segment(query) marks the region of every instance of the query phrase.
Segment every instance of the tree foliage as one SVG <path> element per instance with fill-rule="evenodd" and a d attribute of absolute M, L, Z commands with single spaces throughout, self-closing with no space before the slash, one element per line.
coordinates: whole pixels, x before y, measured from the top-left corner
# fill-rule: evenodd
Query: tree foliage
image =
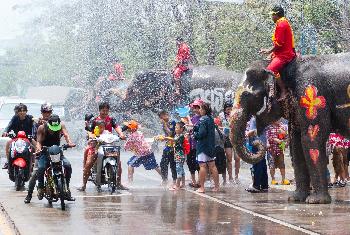
<path fill-rule="evenodd" d="M 292 23 L 298 48 L 316 48 L 319 54 L 349 51 L 349 5 L 347 0 L 339 1 L 332 0 L 306 1 L 299 0 L 289 1 L 246 0 L 244 4 L 237 4 L 184 0 L 141 0 L 136 4 L 131 0 L 83 0 L 62 1 L 32 0 L 31 4 L 16 9 L 24 13 L 40 9 L 39 14 L 24 25 L 25 33 L 14 47 L 8 50 L 6 55 L 1 57 L 0 77 L 2 82 L 0 90 L 1 95 L 18 93 L 21 89 L 20 85 L 24 87 L 40 84 L 54 84 L 74 86 L 92 86 L 97 77 L 105 75 L 111 70 L 111 63 L 119 58 L 125 68 L 127 77 L 131 78 L 137 72 L 144 69 L 172 69 L 175 51 L 175 38 L 180 35 L 191 45 L 195 64 L 211 64 L 239 71 L 243 70 L 252 60 L 260 59 L 258 52 L 261 47 L 269 47 L 271 43 L 271 35 L 274 25 L 268 13 L 273 4 L 280 3 L 287 9 L 287 16 Z M 313 50 L 305 50 L 311 54 Z"/>

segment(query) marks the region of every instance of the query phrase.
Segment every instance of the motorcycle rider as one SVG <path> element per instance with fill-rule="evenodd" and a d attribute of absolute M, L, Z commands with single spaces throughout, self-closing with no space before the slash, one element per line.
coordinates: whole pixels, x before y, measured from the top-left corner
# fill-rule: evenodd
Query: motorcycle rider
<path fill-rule="evenodd" d="M 52 114 L 46 123 L 42 125 L 40 125 L 37 131 L 37 140 L 36 151 L 41 152 L 43 146 L 50 147 L 54 145 L 60 145 L 60 140 L 62 135 L 63 135 L 67 143 L 70 147 L 75 147 L 75 145 L 71 140 L 67 130 L 64 124 L 60 119 L 58 115 Z M 38 181 L 38 199 L 42 200 L 44 193 L 44 175 L 46 168 L 47 170 L 48 161 L 46 153 L 41 153 L 38 162 L 38 169 L 37 173 Z M 66 200 L 71 201 L 76 200 L 71 195 L 70 191 L 69 186 L 72 170 L 71 165 L 67 158 L 63 156 L 62 159 L 64 169 L 65 167 L 65 172 L 67 187 L 67 196 Z M 32 192 L 28 191 L 27 198 L 29 202 L 32 196 Z"/>
<path fill-rule="evenodd" d="M 103 120 L 105 124 L 105 130 L 106 130 L 112 133 L 113 128 L 122 140 L 126 139 L 124 135 L 120 126 L 118 126 L 115 119 L 109 116 L 110 107 L 109 103 L 105 102 L 103 102 L 99 104 L 99 116 L 92 120 L 92 129 L 93 131 L 96 126 L 96 122 L 99 120 Z M 119 160 L 118 167 L 120 169 L 118 172 L 117 185 L 117 189 L 122 190 L 128 190 L 128 188 L 127 188 L 121 184 L 121 176 L 122 172 L 121 163 Z M 96 178 L 98 191 L 101 191 L 101 175 L 97 173 Z M 89 138 L 94 138 L 94 133 L 89 131 L 88 132 Z M 87 156 L 87 149 L 84 154 L 84 157 L 86 160 Z M 101 160 L 102 162 L 102 159 L 97 159 L 97 161 Z M 88 149 L 89 147 L 85 148 Z"/>
<path fill-rule="evenodd" d="M 35 123 L 34 130 L 34 137 L 36 140 L 36 133 L 40 125 L 46 124 L 46 123 L 49 119 L 53 111 L 52 105 L 49 103 L 45 103 L 41 105 L 41 111 L 42 117 L 40 117 L 38 121 Z M 24 202 L 29 204 L 32 196 L 33 189 L 34 190 L 37 179 L 38 165 L 38 160 L 39 159 L 35 158 L 35 161 L 32 174 L 28 184 L 28 194 L 25 199 Z"/>
<path fill-rule="evenodd" d="M 28 110 L 26 105 L 22 103 L 16 105 L 14 110 L 15 114 L 10 121 L 8 125 L 5 129 L 2 135 L 3 137 L 7 137 L 8 136 L 10 131 L 15 131 L 13 132 L 17 135 L 18 131 L 24 131 L 27 136 L 32 135 L 33 135 L 34 120 L 32 115 L 28 115 L 27 112 Z M 10 140 L 6 143 L 5 150 L 7 161 L 3 167 L 2 169 L 8 169 L 9 156 L 10 146 L 12 140 Z M 35 144 L 35 141 L 32 141 L 32 144 Z"/>
<path fill-rule="evenodd" d="M 92 142 L 89 143 L 89 147 L 86 151 L 86 158 L 84 159 L 83 170 L 83 183 L 82 187 L 78 188 L 78 191 L 85 191 L 87 182 L 91 171 L 91 169 L 94 165 L 97 159 L 96 148 L 96 143 Z M 105 122 L 102 120 L 97 120 L 95 124 L 98 128 L 99 132 L 100 135 L 108 131 L 105 130 Z M 98 174 L 100 174 L 100 169 L 99 172 Z"/>

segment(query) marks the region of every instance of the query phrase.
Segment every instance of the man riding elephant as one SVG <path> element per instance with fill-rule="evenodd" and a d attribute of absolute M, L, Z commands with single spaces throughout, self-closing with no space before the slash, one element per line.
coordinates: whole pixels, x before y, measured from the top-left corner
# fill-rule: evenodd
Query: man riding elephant
<path fill-rule="evenodd" d="M 290 62 L 296 57 L 293 31 L 289 22 L 285 17 L 284 9 L 279 6 L 275 6 L 272 10 L 271 14 L 272 16 L 272 20 L 276 23 L 275 27 L 274 32 L 272 36 L 273 47 L 269 49 L 261 49 L 259 53 L 271 55 L 271 63 L 267 66 L 267 70 L 273 73 L 276 79 L 278 85 L 280 89 L 280 98 L 281 100 L 285 98 L 287 93 L 286 87 L 281 78 L 280 72 L 284 66 L 285 66 Z"/>
<path fill-rule="evenodd" d="M 240 109 L 238 113 L 232 120 L 231 138 L 236 153 L 245 161 L 252 163 L 259 162 L 265 155 L 265 148 L 258 140 L 255 144 L 258 150 L 256 154 L 251 153 L 244 145 L 245 141 L 244 131 L 251 116 L 255 115 L 258 134 L 268 125 L 282 117 L 288 119 L 291 158 L 293 162 L 296 185 L 296 189 L 293 195 L 289 197 L 289 201 L 298 201 L 316 204 L 321 203 L 331 203 L 331 198 L 328 192 L 327 170 L 328 158 L 326 151 L 326 145 L 330 132 L 337 130 L 348 139 L 350 135 L 350 53 L 316 56 L 306 56 L 302 59 L 297 59 L 293 66 L 286 68 L 289 72 L 281 71 L 282 78 L 287 77 L 286 81 L 294 81 L 294 86 L 290 87 L 290 93 L 286 100 L 280 101 L 275 98 L 268 99 L 273 81 L 271 73 L 265 69 L 267 64 L 266 60 L 252 63 L 246 71 L 245 79 L 237 90 L 235 96 L 235 101 Z"/>
<path fill-rule="evenodd" d="M 175 95 L 179 104 L 179 105 L 183 105 L 189 102 L 188 96 L 190 89 L 190 84 L 189 80 L 191 76 L 192 72 L 191 66 L 190 65 L 191 57 L 190 48 L 181 37 L 177 37 L 179 38 L 176 38 L 176 45 L 178 49 L 177 54 L 175 58 L 175 63 L 176 63 L 175 67 L 172 72 L 173 74 L 174 81 L 175 87 Z"/>

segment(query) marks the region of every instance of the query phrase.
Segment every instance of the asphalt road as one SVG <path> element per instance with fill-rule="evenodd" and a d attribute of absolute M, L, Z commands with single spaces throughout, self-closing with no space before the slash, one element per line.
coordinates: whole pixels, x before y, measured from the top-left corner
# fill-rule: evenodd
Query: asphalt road
<path fill-rule="evenodd" d="M 287 199 L 289 191 L 293 190 L 293 186 L 276 186 L 267 193 L 257 194 L 250 194 L 243 189 L 250 183 L 251 179 L 247 165 L 242 168 L 241 184 L 224 187 L 218 194 L 209 191 L 205 194 L 198 194 L 189 188 L 174 193 L 159 185 L 161 181 L 156 172 L 145 171 L 142 167 L 136 169 L 134 178 L 135 180 L 129 191 L 122 191 L 111 196 L 105 187 L 103 193 L 97 193 L 93 185 L 89 182 L 87 191 L 83 193 L 76 191 L 76 187 L 80 186 L 82 174 L 82 153 L 77 151 L 67 151 L 67 156 L 73 165 L 72 192 L 77 200 L 73 202 L 68 202 L 66 211 L 61 211 L 58 202 L 51 207 L 45 200 L 39 201 L 35 196 L 29 205 L 23 203 L 26 192 L 15 192 L 13 183 L 9 181 L 6 171 L 0 170 L 0 202 L 20 233 L 26 235 L 37 234 L 136 234 L 306 234 L 322 233 L 327 234 L 350 234 L 350 187 L 330 190 L 334 201 L 329 205 L 288 204 Z M 123 169 L 123 179 L 126 180 L 126 163 L 130 154 L 122 153 Z"/>

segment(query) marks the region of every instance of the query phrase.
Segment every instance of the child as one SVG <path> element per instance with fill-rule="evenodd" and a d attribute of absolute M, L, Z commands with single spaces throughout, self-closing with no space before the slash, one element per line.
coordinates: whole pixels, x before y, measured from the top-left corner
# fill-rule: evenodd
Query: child
<path fill-rule="evenodd" d="M 175 129 L 175 133 L 174 142 L 175 142 L 174 149 L 174 160 L 176 164 L 176 168 L 177 176 L 176 184 L 168 190 L 174 191 L 185 187 L 185 178 L 184 165 L 186 157 L 184 147 L 185 138 L 184 134 L 185 128 L 185 123 L 180 121 L 176 123 Z"/>
<path fill-rule="evenodd" d="M 230 135 L 230 131 L 229 122 L 231 114 L 233 110 L 233 104 L 231 100 L 225 100 L 223 108 L 223 112 L 220 113 L 218 117 L 220 119 L 220 123 L 219 128 L 223 131 L 224 137 L 224 148 L 227 160 L 227 170 L 229 178 L 229 181 L 233 183 L 239 183 L 240 158 L 236 155 L 233 154 L 233 148 L 229 135 Z M 235 165 L 235 179 L 233 179 L 232 172 L 232 160 L 234 157 Z"/>
<path fill-rule="evenodd" d="M 253 164 L 251 168 L 252 180 L 253 183 L 245 190 L 251 193 L 267 192 L 268 190 L 268 179 L 266 161 L 264 157 L 260 162 Z M 259 136 L 257 136 L 256 121 L 255 117 L 253 116 L 247 124 L 246 135 L 247 139 L 246 146 L 249 151 L 255 154 L 258 150 L 253 144 L 254 140 L 258 140 L 262 141 L 266 146 L 267 139 L 266 141 L 266 135 L 265 133 L 266 129 L 264 129 L 263 133 Z"/>
<path fill-rule="evenodd" d="M 266 133 L 268 150 L 270 154 L 270 158 L 268 159 L 270 171 L 271 179 L 271 184 L 273 185 L 277 185 L 278 183 L 275 179 L 275 168 L 279 168 L 281 173 L 282 179 L 281 184 L 284 185 L 290 185 L 290 184 L 289 180 L 285 178 L 285 173 L 284 152 L 285 144 L 287 139 L 286 132 L 280 120 L 277 120 L 267 127 Z"/>
<path fill-rule="evenodd" d="M 91 136 L 89 136 L 92 140 L 89 140 L 88 145 L 84 152 L 83 173 L 83 182 L 82 186 L 77 190 L 80 191 L 85 191 L 87 182 L 90 175 L 91 169 L 94 165 L 97 159 L 97 148 L 98 150 L 97 142 L 93 140 L 94 138 L 100 136 L 101 134 L 105 134 L 109 133 L 105 128 L 105 121 L 103 120 L 97 120 L 94 132 L 89 135 Z"/>
<path fill-rule="evenodd" d="M 218 174 L 221 174 L 223 179 L 223 185 L 226 185 L 226 156 L 225 152 L 224 147 L 225 140 L 224 135 L 219 128 L 220 125 L 221 127 L 221 121 L 219 118 L 215 118 L 214 120 L 216 132 L 215 130 L 215 164 L 218 171 Z"/>
<path fill-rule="evenodd" d="M 170 163 L 170 166 L 172 175 L 173 183 L 175 186 L 177 177 L 176 168 L 176 164 L 174 160 L 174 148 L 173 150 L 174 144 L 172 138 L 174 137 L 175 133 L 175 128 L 176 122 L 172 120 L 170 120 L 170 117 L 167 111 L 161 111 L 158 115 L 161 121 L 165 137 L 170 137 L 169 139 L 165 139 L 166 141 L 165 147 L 163 150 L 162 158 L 160 164 L 163 182 L 163 186 L 167 183 L 168 177 L 168 167 Z M 157 139 L 160 140 L 164 140 L 161 138 Z"/>
<path fill-rule="evenodd" d="M 160 169 L 156 161 L 154 154 L 151 150 L 150 145 L 146 142 L 142 132 L 138 130 L 138 124 L 135 120 L 130 120 L 126 125 L 128 129 L 129 134 L 125 144 L 125 150 L 132 151 L 135 155 L 129 159 L 128 163 L 128 175 L 129 183 L 133 183 L 133 179 L 134 167 L 138 167 L 142 164 L 146 170 L 153 170 L 157 171 L 160 176 L 161 174 Z"/>
<path fill-rule="evenodd" d="M 329 144 L 331 147 L 333 156 L 332 161 L 333 159 L 333 164 L 335 175 L 334 184 L 337 186 L 341 187 L 345 187 L 347 182 L 347 173 L 346 169 L 348 166 L 347 156 L 348 140 L 343 137 L 342 135 L 335 133 L 331 133 L 329 136 Z M 340 180 L 337 179 L 339 178 Z"/>
<path fill-rule="evenodd" d="M 200 105 L 204 103 L 204 101 L 200 99 L 196 99 L 193 103 L 190 104 L 192 115 L 190 121 L 190 122 L 187 127 L 189 131 L 190 137 L 190 152 L 187 156 L 187 162 L 188 168 L 191 174 L 191 183 L 188 185 L 194 188 L 198 188 L 200 187 L 199 182 L 196 181 L 195 172 L 197 171 L 199 174 L 199 165 L 196 158 L 196 141 L 193 136 L 193 130 L 194 126 L 198 125 L 201 116 L 199 111 L 200 109 Z"/>

